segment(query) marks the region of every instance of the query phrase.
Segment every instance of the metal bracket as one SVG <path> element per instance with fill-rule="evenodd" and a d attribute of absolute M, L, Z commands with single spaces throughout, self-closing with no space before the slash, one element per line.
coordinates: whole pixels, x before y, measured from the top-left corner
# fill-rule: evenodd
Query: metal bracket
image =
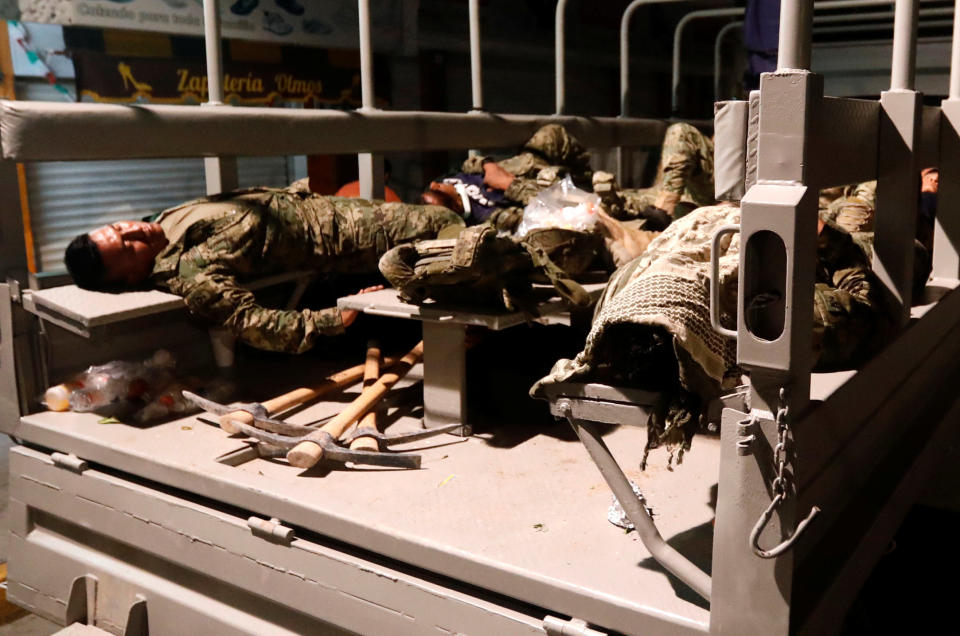
<path fill-rule="evenodd" d="M 545 632 L 548 636 L 607 636 L 606 632 L 602 632 L 589 628 L 587 622 L 583 620 L 574 618 L 569 620 L 565 620 L 552 616 L 548 616 L 544 618 L 542 625 Z"/>
<path fill-rule="evenodd" d="M 55 452 L 50 456 L 54 465 L 78 474 L 82 474 L 89 467 L 86 461 L 79 458 L 73 454 L 66 454 Z"/>
<path fill-rule="evenodd" d="M 288 545 L 296 538 L 294 530 L 281 524 L 280 520 L 276 518 L 268 520 L 253 516 L 247 519 L 247 524 L 250 528 L 253 534 L 272 542 Z"/>

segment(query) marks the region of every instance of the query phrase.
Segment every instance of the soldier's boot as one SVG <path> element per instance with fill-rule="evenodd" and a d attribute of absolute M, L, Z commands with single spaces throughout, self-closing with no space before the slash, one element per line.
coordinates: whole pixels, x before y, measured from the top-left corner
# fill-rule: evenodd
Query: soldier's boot
<path fill-rule="evenodd" d="M 612 217 L 616 219 L 624 219 L 626 214 L 624 198 L 620 195 L 620 188 L 615 176 L 611 173 L 603 171 L 595 171 L 592 176 L 593 191 L 600 197 L 603 209 Z"/>

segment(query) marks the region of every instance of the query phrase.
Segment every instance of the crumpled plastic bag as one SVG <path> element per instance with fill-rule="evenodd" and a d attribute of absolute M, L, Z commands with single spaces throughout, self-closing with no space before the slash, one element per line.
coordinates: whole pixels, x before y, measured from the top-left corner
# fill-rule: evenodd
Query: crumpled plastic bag
<path fill-rule="evenodd" d="M 543 228 L 560 228 L 588 232 L 593 230 L 596 224 L 600 207 L 600 196 L 577 188 L 569 176 L 540 192 L 525 208 L 522 220 L 516 232 L 516 237 L 521 238 L 533 230 Z"/>

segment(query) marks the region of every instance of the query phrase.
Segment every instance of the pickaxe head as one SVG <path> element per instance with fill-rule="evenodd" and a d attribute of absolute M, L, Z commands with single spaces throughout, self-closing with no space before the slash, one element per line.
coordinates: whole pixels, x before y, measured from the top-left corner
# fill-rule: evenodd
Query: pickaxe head
<path fill-rule="evenodd" d="M 221 416 L 228 415 L 240 411 L 248 413 L 253 417 L 254 425 L 258 428 L 271 432 L 291 436 L 303 436 L 315 430 L 302 425 L 282 421 L 271 417 L 265 407 L 259 403 L 236 403 L 228 406 L 207 399 L 185 390 L 181 392 L 185 398 L 203 410 Z M 240 422 L 233 420 L 233 424 L 239 429 Z"/>
<path fill-rule="evenodd" d="M 421 430 L 403 433 L 393 434 L 386 434 L 371 428 L 357 428 L 342 440 L 344 444 L 348 445 L 353 441 L 359 438 L 366 437 L 370 437 L 376 440 L 381 450 L 393 445 L 427 438 L 461 428 L 462 424 L 458 423 L 454 423 Z"/>

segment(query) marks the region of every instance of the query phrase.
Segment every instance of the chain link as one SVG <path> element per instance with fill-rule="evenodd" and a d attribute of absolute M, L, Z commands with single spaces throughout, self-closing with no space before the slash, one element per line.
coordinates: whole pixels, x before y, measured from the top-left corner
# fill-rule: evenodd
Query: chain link
<path fill-rule="evenodd" d="M 820 511 L 817 506 L 813 506 L 805 519 L 798 524 L 792 536 L 769 550 L 761 548 L 759 544 L 760 535 L 773 514 L 784 503 L 788 493 L 785 473 L 787 458 L 788 435 L 790 431 L 789 424 L 789 407 L 787 403 L 787 393 L 785 388 L 781 388 L 775 420 L 777 427 L 777 444 L 774 450 L 774 460 L 777 471 L 777 475 L 772 485 L 774 497 L 767 509 L 762 513 L 749 536 L 749 542 L 755 554 L 763 558 L 774 558 L 789 550 Z"/>
<path fill-rule="evenodd" d="M 777 426 L 777 444 L 774 450 L 774 461 L 777 468 L 777 476 L 774 481 L 772 486 L 775 495 L 780 495 L 782 500 L 786 495 L 786 484 L 784 476 L 787 457 L 787 439 L 789 428 L 789 409 L 786 399 L 786 392 L 785 388 L 780 388 L 778 406 L 775 418 Z"/>

